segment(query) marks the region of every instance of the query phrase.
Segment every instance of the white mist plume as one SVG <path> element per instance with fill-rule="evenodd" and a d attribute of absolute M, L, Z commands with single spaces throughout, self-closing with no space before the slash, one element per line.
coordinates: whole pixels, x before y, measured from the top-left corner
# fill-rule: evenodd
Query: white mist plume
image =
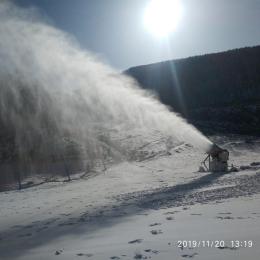
<path fill-rule="evenodd" d="M 82 146 L 87 157 L 91 154 L 95 156 L 102 150 L 100 139 L 100 134 L 115 128 L 120 131 L 129 130 L 137 130 L 144 134 L 152 129 L 158 130 L 167 136 L 171 136 L 176 140 L 189 142 L 206 150 L 212 143 L 196 129 L 148 94 L 137 86 L 136 82 L 129 77 L 120 74 L 108 66 L 99 61 L 91 54 L 79 48 L 75 42 L 66 34 L 41 21 L 34 10 L 25 10 L 3 0 L 0 5 L 0 116 L 3 123 L 8 129 L 12 129 L 17 149 L 22 153 L 38 150 L 43 151 L 49 149 L 54 153 L 59 150 L 59 140 L 67 136 Z M 107 145 L 113 145 L 110 141 Z"/>

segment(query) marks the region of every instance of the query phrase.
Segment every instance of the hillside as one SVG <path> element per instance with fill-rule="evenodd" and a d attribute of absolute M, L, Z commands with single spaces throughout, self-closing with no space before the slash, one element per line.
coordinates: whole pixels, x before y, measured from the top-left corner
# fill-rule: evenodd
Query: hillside
<path fill-rule="evenodd" d="M 158 63 L 130 68 L 125 72 L 135 78 L 143 88 L 154 91 L 163 103 L 172 107 L 175 111 L 179 112 L 203 131 L 208 134 L 216 132 L 225 133 L 256 134 L 260 134 L 260 46 L 249 47 L 218 53 L 167 61 Z"/>

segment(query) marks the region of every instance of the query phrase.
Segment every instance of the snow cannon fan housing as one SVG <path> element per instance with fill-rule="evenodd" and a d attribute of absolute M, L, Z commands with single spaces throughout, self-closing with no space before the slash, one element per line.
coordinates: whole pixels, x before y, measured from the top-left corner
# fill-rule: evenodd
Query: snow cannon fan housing
<path fill-rule="evenodd" d="M 212 172 L 227 172 L 228 170 L 228 166 L 229 154 L 228 150 L 220 148 L 220 147 L 215 144 L 213 144 L 211 148 L 207 153 L 208 155 L 206 159 L 204 161 L 204 166 L 205 164 L 205 163 L 208 159 L 208 170 Z"/>

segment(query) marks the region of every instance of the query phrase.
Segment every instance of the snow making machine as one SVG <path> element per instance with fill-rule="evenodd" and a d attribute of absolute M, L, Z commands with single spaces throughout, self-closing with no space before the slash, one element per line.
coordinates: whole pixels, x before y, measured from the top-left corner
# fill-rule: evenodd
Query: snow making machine
<path fill-rule="evenodd" d="M 214 172 L 228 172 L 228 166 L 229 154 L 228 150 L 220 148 L 218 145 L 214 144 L 213 144 L 211 148 L 207 152 L 207 156 L 203 162 L 202 163 L 206 169 L 207 171 Z"/>

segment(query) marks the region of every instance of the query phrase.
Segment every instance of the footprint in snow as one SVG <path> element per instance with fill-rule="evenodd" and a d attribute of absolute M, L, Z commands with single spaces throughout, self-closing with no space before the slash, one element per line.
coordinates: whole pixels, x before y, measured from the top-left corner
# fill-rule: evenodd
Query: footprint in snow
<path fill-rule="evenodd" d="M 144 240 L 142 239 L 137 239 L 135 240 L 129 241 L 128 244 L 131 244 L 140 243 Z"/>
<path fill-rule="evenodd" d="M 117 256 L 113 256 L 111 257 L 110 258 L 110 259 L 119 260 L 121 258 Z"/>
<path fill-rule="evenodd" d="M 170 220 L 168 221 L 173 220 L 174 220 L 174 218 L 170 216 L 165 218 L 167 219 L 165 220 Z"/>
<path fill-rule="evenodd" d="M 56 250 L 55 255 L 60 255 L 63 251 L 64 250 Z"/>
<path fill-rule="evenodd" d="M 224 250 L 222 249 L 236 250 L 239 248 L 235 247 L 230 247 L 226 246 L 222 247 L 221 246 L 217 247 L 219 249 Z"/>
<path fill-rule="evenodd" d="M 186 254 L 180 255 L 184 258 L 192 258 L 197 255 L 198 255 L 198 253 L 195 253 L 191 254 Z"/>
<path fill-rule="evenodd" d="M 172 211 L 164 213 L 164 215 L 172 215 L 179 212 L 180 211 L 175 210 L 177 211 Z"/>
<path fill-rule="evenodd" d="M 149 249 L 145 249 L 147 250 L 143 250 L 147 253 L 151 253 L 158 254 L 159 252 L 160 251 Z"/>
<path fill-rule="evenodd" d="M 238 216 L 240 217 L 236 217 L 236 219 L 251 219 L 251 217 L 244 217 Z"/>
<path fill-rule="evenodd" d="M 151 230 L 150 233 L 154 235 L 162 234 L 163 232 L 160 230 Z"/>
<path fill-rule="evenodd" d="M 92 257 L 93 255 L 94 254 L 90 254 L 78 253 L 77 256 L 81 256 Z"/>
<path fill-rule="evenodd" d="M 134 259 L 147 259 L 147 256 L 144 256 L 140 253 L 135 253 Z"/>
<path fill-rule="evenodd" d="M 215 218 L 222 220 L 232 220 L 235 218 L 233 217 L 228 216 L 224 217 L 218 216 Z"/>
<path fill-rule="evenodd" d="M 161 223 L 154 223 L 152 224 L 148 225 L 151 227 L 161 225 Z"/>

